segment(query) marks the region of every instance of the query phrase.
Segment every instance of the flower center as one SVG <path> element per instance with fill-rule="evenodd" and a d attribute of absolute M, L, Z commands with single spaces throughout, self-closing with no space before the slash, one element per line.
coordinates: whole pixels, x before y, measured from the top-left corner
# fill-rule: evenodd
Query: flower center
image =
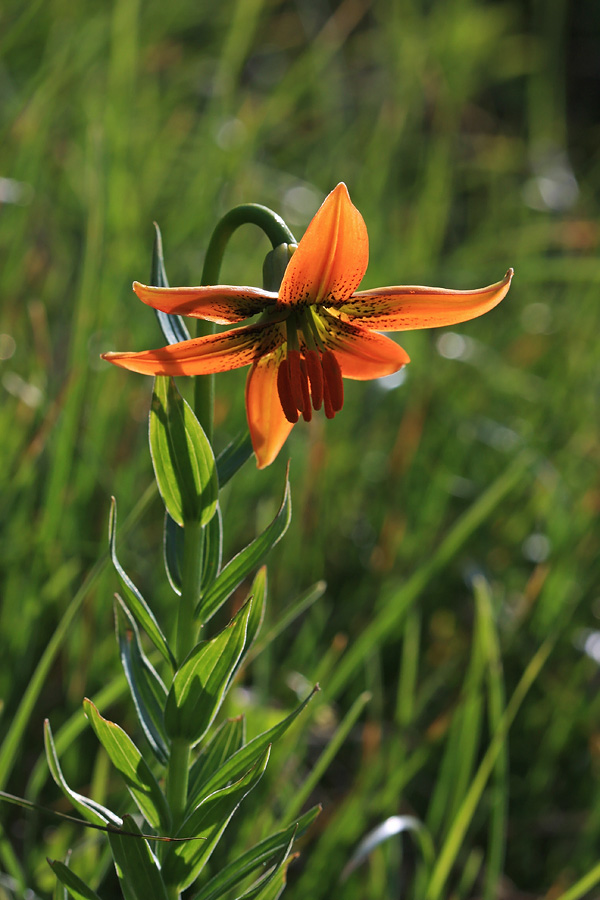
<path fill-rule="evenodd" d="M 280 363 L 277 375 L 277 387 L 282 409 L 289 422 L 296 423 L 301 412 L 305 421 L 311 421 L 313 408 L 316 412 L 323 406 L 327 418 L 332 419 L 343 407 L 343 384 L 340 366 L 333 352 L 329 350 L 303 349 L 290 349 L 288 345 L 287 353 Z"/>

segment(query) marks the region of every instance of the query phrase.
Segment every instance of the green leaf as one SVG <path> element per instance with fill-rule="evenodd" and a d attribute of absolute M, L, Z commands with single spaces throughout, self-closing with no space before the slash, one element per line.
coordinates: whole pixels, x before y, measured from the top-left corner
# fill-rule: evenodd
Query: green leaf
<path fill-rule="evenodd" d="M 250 437 L 248 431 L 244 430 L 221 452 L 217 458 L 217 467 L 219 486 L 221 488 L 232 478 L 241 467 L 252 455 L 253 449 Z"/>
<path fill-rule="evenodd" d="M 293 856 L 288 856 L 280 867 L 275 870 L 272 877 L 270 877 L 265 885 L 261 885 L 261 890 L 256 894 L 243 894 L 235 900 L 246 900 L 247 897 L 251 896 L 256 900 L 278 900 L 286 886 L 287 880 L 287 870 L 289 865 L 295 857 Z"/>
<path fill-rule="evenodd" d="M 169 900 L 158 862 L 147 841 L 141 837 L 141 832 L 132 816 L 126 815 L 123 821 L 124 829 L 135 834 L 134 836 L 109 831 L 108 836 L 118 877 L 126 900 Z"/>
<path fill-rule="evenodd" d="M 298 821 L 258 843 L 222 869 L 205 885 L 193 900 L 217 900 L 238 884 L 260 866 L 273 866 L 275 870 L 270 874 L 274 875 L 278 865 L 281 865 L 289 853 L 294 840 L 302 835 L 314 821 L 320 812 L 320 806 L 316 806 L 303 815 Z M 264 884 L 261 879 L 261 888 Z"/>
<path fill-rule="evenodd" d="M 236 672 L 244 663 L 247 655 L 251 648 L 263 622 L 265 611 L 267 592 L 267 571 L 266 566 L 262 566 L 256 574 L 249 592 L 247 599 L 252 601 L 251 611 L 248 622 L 247 632 L 244 650 L 236 666 Z"/>
<path fill-rule="evenodd" d="M 199 784 L 195 792 L 191 792 L 188 804 L 188 809 L 192 808 L 213 792 L 221 789 L 228 784 L 240 778 L 256 761 L 264 753 L 266 748 L 283 735 L 308 704 L 319 688 L 315 687 L 308 697 L 289 715 L 270 729 L 256 737 L 226 760 L 220 768 L 205 782 Z"/>
<path fill-rule="evenodd" d="M 124 601 L 128 608 L 173 670 L 176 668 L 176 663 L 168 645 L 166 638 L 151 610 L 138 590 L 120 565 L 116 553 L 117 504 L 114 496 L 111 501 L 111 507 L 109 521 L 109 548 L 112 562 L 124 592 Z"/>
<path fill-rule="evenodd" d="M 245 737 L 245 717 L 241 715 L 235 718 L 226 720 L 221 724 L 212 737 L 209 743 L 205 745 L 192 767 L 189 774 L 189 796 L 198 796 L 202 786 L 225 761 L 244 745 Z"/>
<path fill-rule="evenodd" d="M 164 556 L 166 572 L 172 588 L 176 594 L 181 595 L 181 575 L 183 564 L 184 531 L 167 512 L 165 519 L 164 538 Z M 222 516 L 218 503 L 216 513 L 203 530 L 204 538 L 204 545 L 202 559 L 203 570 L 202 579 L 202 590 L 207 589 L 215 579 L 220 569 L 222 558 Z"/>
<path fill-rule="evenodd" d="M 159 310 L 155 310 L 158 321 L 167 343 L 171 344 L 181 342 L 190 339 L 190 335 L 182 317 L 178 315 L 168 314 Z M 169 286 L 164 266 L 164 262 L 161 233 L 158 225 L 155 221 L 155 238 L 153 250 L 150 284 L 159 287 L 165 287 Z"/>
<path fill-rule="evenodd" d="M 136 622 L 119 596 L 115 608 L 115 617 L 117 636 L 122 664 L 139 720 L 146 737 L 159 762 L 166 765 L 169 755 L 168 740 L 165 729 L 163 712 L 166 701 L 167 691 L 160 677 L 142 651 Z"/>
<path fill-rule="evenodd" d="M 291 501 L 289 481 L 287 475 L 283 500 L 281 506 L 274 519 L 264 532 L 227 563 L 199 603 L 197 613 L 203 622 L 207 622 L 228 598 L 249 573 L 259 566 L 270 549 L 277 544 L 286 531 L 291 521 Z"/>
<path fill-rule="evenodd" d="M 257 881 L 241 894 L 238 896 L 237 900 L 255 900 L 255 898 L 269 896 L 269 892 L 277 891 L 276 895 L 277 897 L 283 888 L 282 882 L 278 876 L 285 875 L 287 869 L 286 862 L 290 856 L 293 846 L 296 834 L 292 834 L 287 845 L 282 848 L 273 863 L 271 869 L 261 876 Z"/>
<path fill-rule="evenodd" d="M 99 895 L 88 886 L 63 863 L 59 861 L 47 859 L 57 878 L 68 891 L 71 897 L 75 900 L 100 900 Z"/>
<path fill-rule="evenodd" d="M 72 790 L 68 785 L 61 770 L 56 751 L 49 721 L 46 719 L 44 723 L 44 736 L 46 755 L 50 772 L 55 782 L 61 789 L 65 795 L 86 820 L 96 825 L 104 826 L 108 823 L 120 828 L 123 824 L 122 819 L 108 809 Z"/>
<path fill-rule="evenodd" d="M 210 640 L 199 644 L 193 649 L 174 677 L 165 708 L 165 724 L 168 735 L 172 738 L 182 738 L 195 745 L 202 739 L 217 713 L 237 663 L 244 648 L 251 603 L 247 603 L 223 630 Z"/>
<path fill-rule="evenodd" d="M 105 749 L 113 764 L 123 778 L 128 790 L 139 809 L 151 826 L 159 831 L 168 832 L 170 828 L 170 815 L 166 801 L 154 776 L 139 750 L 125 732 L 116 724 L 102 717 L 92 702 L 86 698 L 83 703 L 85 713 L 98 739 Z"/>
<path fill-rule="evenodd" d="M 218 496 L 218 485 L 216 464 L 211 446 L 201 426 L 189 405 L 183 399 L 176 388 L 173 379 L 157 375 L 154 383 L 149 430 L 150 448 L 157 484 L 167 510 L 177 524 L 194 523 L 207 524 L 215 513 Z"/>
<path fill-rule="evenodd" d="M 201 834 L 206 840 L 184 842 L 168 845 L 163 868 L 165 880 L 170 884 L 176 883 L 179 890 L 184 890 L 194 881 L 212 853 L 228 823 L 242 800 L 258 782 L 264 773 L 270 755 L 270 746 L 265 751 L 252 768 L 240 780 L 226 788 L 211 794 L 186 818 L 176 836 L 181 837 L 195 837 Z"/>

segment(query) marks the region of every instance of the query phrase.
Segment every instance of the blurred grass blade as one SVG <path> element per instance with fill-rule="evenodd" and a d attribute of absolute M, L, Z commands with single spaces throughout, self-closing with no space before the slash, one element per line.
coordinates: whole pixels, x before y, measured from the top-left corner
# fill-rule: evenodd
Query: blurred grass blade
<path fill-rule="evenodd" d="M 219 871 L 200 891 L 193 900 L 216 900 L 223 896 L 237 884 L 253 872 L 257 867 L 269 865 L 273 860 L 275 855 L 288 847 L 294 839 L 301 837 L 315 820 L 321 810 L 320 806 L 315 806 L 289 827 L 274 834 L 257 844 Z"/>
<path fill-rule="evenodd" d="M 356 699 L 311 770 L 309 775 L 298 789 L 288 805 L 282 818 L 288 820 L 295 817 L 317 785 L 323 775 L 326 771 L 358 719 L 364 708 L 371 698 L 370 692 L 363 692 Z"/>
<path fill-rule="evenodd" d="M 142 650 L 136 623 L 118 596 L 115 608 L 116 629 L 120 652 L 121 661 L 140 724 L 149 743 L 159 762 L 165 765 L 168 761 L 168 741 L 164 725 L 163 711 L 167 695 L 167 691 L 162 681 Z"/>
<path fill-rule="evenodd" d="M 492 775 L 492 782 L 490 792 L 490 817 L 488 850 L 486 855 L 483 891 L 483 900 L 494 900 L 504 869 L 508 816 L 509 780 L 509 759 L 508 744 L 505 740 L 499 750 Z M 479 629 L 486 665 L 489 733 L 494 734 L 499 729 L 505 709 L 506 702 L 500 642 L 493 609 L 491 592 L 488 584 L 482 576 L 477 576 L 472 580 L 478 612 Z"/>
<path fill-rule="evenodd" d="M 111 761 L 124 780 L 129 792 L 140 811 L 152 827 L 161 832 L 168 833 L 170 829 L 170 813 L 164 796 L 154 776 L 139 750 L 130 738 L 117 724 L 102 717 L 91 701 L 85 699 L 83 703 L 85 713 L 98 739 L 106 751 Z"/>
<path fill-rule="evenodd" d="M 341 882 L 346 881 L 350 874 L 369 857 L 373 850 L 393 837 L 408 832 L 413 834 L 420 849 L 424 860 L 427 866 L 431 868 L 435 855 L 435 851 L 431 835 L 422 821 L 413 816 L 406 815 L 390 817 L 368 833 L 361 841 L 343 870 L 340 877 Z"/>
<path fill-rule="evenodd" d="M 178 315 L 168 314 L 159 310 L 154 310 L 166 341 L 170 344 L 182 342 L 190 339 L 190 335 L 182 317 Z M 161 230 L 156 222 L 154 223 L 155 235 L 153 250 L 150 284 L 157 287 L 169 287 L 164 265 L 164 261 Z"/>
<path fill-rule="evenodd" d="M 288 606 L 279 619 L 267 632 L 264 637 L 253 646 L 245 657 L 246 664 L 254 659 L 261 653 L 298 618 L 312 606 L 325 592 L 327 586 L 325 581 L 318 581 L 304 592 Z"/>
<path fill-rule="evenodd" d="M 150 608 L 119 562 L 116 552 L 117 504 L 114 496 L 111 500 L 111 507 L 109 519 L 109 546 L 111 559 L 124 592 L 124 601 L 128 608 L 172 669 L 176 669 L 176 664 L 167 642 L 166 638 Z"/>
<path fill-rule="evenodd" d="M 600 882 L 600 863 L 599 863 L 567 890 L 563 893 L 557 896 L 554 900 L 580 900 L 588 895 Z"/>
<path fill-rule="evenodd" d="M 215 514 L 219 488 L 217 477 L 216 463 L 211 446 L 195 414 L 176 388 L 173 379 L 162 376 L 155 376 L 149 423 L 149 436 L 151 457 L 159 490 L 167 511 L 178 525 L 197 523 L 205 526 Z"/>
<path fill-rule="evenodd" d="M 176 673 L 165 705 L 165 727 L 170 737 L 184 739 L 193 745 L 199 742 L 206 732 L 218 711 L 245 644 L 247 629 L 252 603 L 248 602 L 225 628 L 211 640 L 202 642 L 196 646 Z"/>
<path fill-rule="evenodd" d="M 168 847 L 164 863 L 164 872 L 169 884 L 174 883 L 183 891 L 195 880 L 210 856 L 239 804 L 261 779 L 267 765 L 270 753 L 269 746 L 251 769 L 237 782 L 208 796 L 186 819 L 177 833 L 177 837 L 194 837 L 201 834 L 206 840 L 185 842 Z"/>
<path fill-rule="evenodd" d="M 141 838 L 141 832 L 132 816 L 126 815 L 123 819 L 123 826 L 125 830 L 133 833 L 137 837 L 109 831 L 109 840 L 121 888 L 126 900 L 169 900 L 158 862 L 151 850 L 147 841 Z"/>
<path fill-rule="evenodd" d="M 372 652 L 374 648 L 384 645 L 386 640 L 397 634 L 398 627 L 409 609 L 428 584 L 454 557 L 468 539 L 492 513 L 507 494 L 519 484 L 532 464 L 533 458 L 529 451 L 525 451 L 514 459 L 502 475 L 497 478 L 459 519 L 427 561 L 410 576 L 404 585 L 396 590 L 393 595 L 366 627 L 342 659 L 326 689 L 327 699 L 333 699 L 342 691 L 356 670 Z"/>
<path fill-rule="evenodd" d="M 424 900 L 440 900 L 452 868 L 457 858 L 465 835 L 495 764 L 498 756 L 501 752 L 510 727 L 527 693 L 544 666 L 553 648 L 556 637 L 546 640 L 531 659 L 514 692 L 498 727 L 481 762 L 453 824 L 439 853 Z"/>
<path fill-rule="evenodd" d="M 85 598 L 109 563 L 108 553 L 95 563 L 66 609 L 48 643 L 31 677 L 23 695 L 13 716 L 0 748 L 0 789 L 5 785 L 17 757 L 22 738 L 39 696 L 46 683 L 54 661 Z M 155 495 L 156 487 L 153 481 L 138 501 L 135 507 L 126 520 L 123 531 L 127 532 L 132 528 Z"/>
<path fill-rule="evenodd" d="M 48 862 L 60 883 L 68 890 L 70 896 L 76 900 L 100 900 L 99 895 L 88 886 L 63 863 L 59 861 L 48 859 Z"/>
<path fill-rule="evenodd" d="M 206 623 L 229 597 L 246 576 L 259 566 L 267 554 L 278 542 L 286 532 L 291 520 L 291 501 L 289 480 L 286 473 L 285 490 L 281 506 L 271 524 L 263 531 L 261 535 L 249 544 L 224 566 L 220 573 L 202 599 L 196 614 Z"/>

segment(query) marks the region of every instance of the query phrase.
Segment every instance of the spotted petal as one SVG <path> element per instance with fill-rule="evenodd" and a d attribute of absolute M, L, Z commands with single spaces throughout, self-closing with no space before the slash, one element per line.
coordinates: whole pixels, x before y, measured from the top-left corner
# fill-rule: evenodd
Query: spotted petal
<path fill-rule="evenodd" d="M 222 334 L 212 335 L 174 344 L 155 350 L 139 352 L 109 352 L 102 355 L 104 359 L 120 367 L 143 374 L 176 376 L 181 375 L 200 375 L 231 370 L 251 364 L 257 357 L 278 347 L 284 339 L 284 333 L 278 325 L 252 325 L 231 330 Z"/>
<path fill-rule="evenodd" d="M 457 291 L 448 289 L 417 286 L 407 286 L 387 287 L 355 293 L 350 299 L 344 302 L 330 303 L 329 305 L 357 321 L 363 327 L 380 331 L 400 331 L 453 325 L 480 316 L 495 307 L 507 294 L 514 270 L 509 269 L 502 281 L 477 290 Z"/>
<path fill-rule="evenodd" d="M 252 316 L 277 303 L 277 294 L 253 287 L 239 287 L 225 285 L 169 288 L 150 286 L 134 281 L 133 289 L 139 298 L 148 305 L 166 313 L 192 317 L 220 324 L 232 324 Z"/>
<path fill-rule="evenodd" d="M 286 269 L 279 293 L 280 302 L 286 304 L 313 304 L 328 303 L 330 299 L 342 303 L 349 298 L 361 282 L 368 264 L 368 238 L 365 223 L 360 213 L 352 204 L 345 184 L 341 183 L 329 194 L 309 225 Z"/>
<path fill-rule="evenodd" d="M 327 348 L 333 350 L 340 365 L 343 376 L 355 380 L 367 380 L 386 376 L 397 371 L 411 360 L 405 350 L 393 340 L 353 324 L 327 316 L 328 327 Z"/>
<path fill-rule="evenodd" d="M 248 374 L 246 386 L 246 405 L 248 424 L 254 451 L 257 459 L 258 468 L 264 468 L 273 462 L 288 436 L 293 426 L 284 415 L 277 389 L 277 373 L 282 354 L 275 351 L 256 360 Z"/>

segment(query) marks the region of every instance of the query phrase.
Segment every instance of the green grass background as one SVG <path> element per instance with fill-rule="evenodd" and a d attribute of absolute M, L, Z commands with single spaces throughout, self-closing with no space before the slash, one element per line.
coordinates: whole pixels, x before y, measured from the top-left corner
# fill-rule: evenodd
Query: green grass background
<path fill-rule="evenodd" d="M 5 0 L 0 11 L 0 179 L 0 329 L 0 569 L 3 583 L 0 622 L 0 787 L 66 810 L 40 762 L 44 716 L 63 734 L 64 769 L 73 787 L 110 800 L 118 786 L 79 713 L 82 696 L 104 694 L 103 709 L 135 733 L 134 718 L 124 694 L 112 624 L 113 575 L 105 563 L 109 494 L 117 495 L 122 523 L 136 517 L 120 538 L 122 561 L 164 619 L 175 601 L 161 570 L 162 505 L 147 491 L 153 480 L 146 439 L 150 381 L 101 363 L 100 351 L 161 346 L 156 318 L 131 294 L 130 281 L 148 279 L 154 219 L 162 228 L 169 282 L 197 284 L 208 239 L 218 217 L 238 202 L 259 201 L 282 214 L 299 237 L 327 191 L 344 179 L 370 230 L 371 263 L 362 287 L 407 282 L 469 289 L 499 280 L 510 264 L 517 272 L 508 298 L 488 316 L 451 330 L 399 335 L 412 360 L 402 384 L 348 383 L 343 414 L 297 427 L 276 463 L 260 474 L 248 463 L 225 498 L 226 556 L 238 551 L 273 516 L 281 496 L 286 458 L 292 457 L 293 524 L 270 562 L 269 629 L 317 579 L 326 579 L 328 591 L 258 656 L 227 712 L 246 709 L 252 731 L 289 709 L 317 678 L 324 690 L 290 740 L 278 747 L 252 816 L 231 833 L 228 851 L 249 843 L 308 795 L 325 809 L 290 873 L 289 898 L 498 898 L 598 896 L 582 879 L 597 865 L 600 836 L 600 681 L 593 641 L 599 615 L 600 502 L 598 405 L 600 308 L 598 111 L 600 15 L 595 2 L 456 0 L 236 0 L 218 3 L 141 0 Z M 73 864 L 83 875 L 106 870 L 104 842 L 54 820 L 3 808 L 0 896 L 50 896 L 54 879 L 44 860 L 77 846 Z M 367 831 L 394 815 L 411 815 L 428 825 L 433 851 L 406 834 L 389 839 L 341 883 L 340 875 Z M 236 234 L 224 259 L 223 282 L 258 284 L 267 241 L 250 227 Z M 244 425 L 243 372 L 217 379 L 217 444 L 222 447 Z M 29 695 L 25 692 L 41 659 L 47 663 Z"/>

